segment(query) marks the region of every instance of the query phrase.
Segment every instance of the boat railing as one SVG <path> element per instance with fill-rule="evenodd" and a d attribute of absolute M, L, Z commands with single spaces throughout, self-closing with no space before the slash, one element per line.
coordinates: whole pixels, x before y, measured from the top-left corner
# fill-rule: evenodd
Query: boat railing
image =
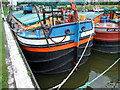
<path fill-rule="evenodd" d="M 47 13 L 52 13 L 52 18 L 53 24 L 54 26 L 54 17 L 58 15 L 53 15 L 53 11 L 54 12 L 58 13 L 62 11 L 60 10 L 56 11 L 58 10 L 54 11 L 53 10 L 47 11 L 43 8 L 42 10 L 43 14 L 43 18 L 44 24 L 46 24 L 46 20 L 45 15 Z M 63 19 L 63 15 L 61 15 L 62 17 Z"/>

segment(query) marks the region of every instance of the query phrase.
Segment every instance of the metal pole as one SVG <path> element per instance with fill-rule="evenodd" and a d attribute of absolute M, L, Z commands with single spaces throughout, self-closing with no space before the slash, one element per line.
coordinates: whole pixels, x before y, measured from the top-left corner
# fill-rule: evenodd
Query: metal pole
<path fill-rule="evenodd" d="M 52 11 L 52 23 L 54 26 L 54 21 L 53 10 L 53 1 L 51 1 L 51 5 Z"/>
<path fill-rule="evenodd" d="M 45 13 L 45 9 L 43 7 L 43 19 L 45 25 L 46 23 Z"/>
<path fill-rule="evenodd" d="M 43 30 L 44 35 L 49 48 L 50 50 L 50 45 L 48 41 L 47 37 L 45 33 L 43 24 L 42 23 L 41 19 L 39 15 L 39 13 L 37 9 L 36 5 L 34 5 L 39 19 L 39 21 Z"/>

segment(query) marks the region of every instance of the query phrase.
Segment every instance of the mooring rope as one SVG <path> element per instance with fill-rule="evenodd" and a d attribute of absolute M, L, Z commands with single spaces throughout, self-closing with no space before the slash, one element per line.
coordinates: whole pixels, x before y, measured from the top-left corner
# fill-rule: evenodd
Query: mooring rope
<path fill-rule="evenodd" d="M 54 41 L 50 36 L 48 32 L 46 32 L 47 35 L 52 42 L 56 43 L 60 43 L 64 41 L 68 35 L 69 33 L 69 31 L 64 32 L 66 33 L 66 34 L 62 40 L 58 42 Z"/>
<path fill-rule="evenodd" d="M 76 69 L 78 66 L 83 56 L 84 55 L 87 48 L 89 44 L 90 39 L 92 35 L 91 33 L 90 36 L 84 50 L 82 54 L 74 68 L 72 70 L 66 78 L 59 84 L 47 90 L 52 90 L 57 88 L 57 90 L 59 90 L 62 86 L 70 77 Z"/>
<path fill-rule="evenodd" d="M 91 83 L 92 83 L 99 78 L 108 71 L 116 64 L 119 62 L 120 58 L 118 58 L 111 66 L 102 73 L 92 80 L 92 81 L 85 83 L 86 84 L 74 90 L 82 90 L 83 88 L 87 88 L 88 85 L 89 87 Z"/>

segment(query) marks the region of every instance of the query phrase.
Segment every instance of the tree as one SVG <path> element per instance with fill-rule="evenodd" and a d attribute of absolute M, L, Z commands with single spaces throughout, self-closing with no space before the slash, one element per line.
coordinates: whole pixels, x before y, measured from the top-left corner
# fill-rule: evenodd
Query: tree
<path fill-rule="evenodd" d="M 2 4 L 5 5 L 6 8 L 9 3 L 8 0 L 2 0 Z"/>

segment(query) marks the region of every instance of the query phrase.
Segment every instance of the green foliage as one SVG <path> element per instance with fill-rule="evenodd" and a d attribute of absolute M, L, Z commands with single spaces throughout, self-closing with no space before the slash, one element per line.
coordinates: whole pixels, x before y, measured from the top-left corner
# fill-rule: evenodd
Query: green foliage
<path fill-rule="evenodd" d="M 94 6 L 92 5 L 87 5 L 86 4 L 85 9 L 93 9 Z"/>
<path fill-rule="evenodd" d="M 71 7 L 67 7 L 66 9 L 73 9 Z"/>
<path fill-rule="evenodd" d="M 39 6 L 39 8 L 44 8 L 41 6 Z"/>
<path fill-rule="evenodd" d="M 9 8 L 5 8 L 7 9 L 4 9 L 4 14 L 6 17 L 9 10 Z"/>
<path fill-rule="evenodd" d="M 60 8 L 66 9 L 66 6 L 57 6 L 58 9 L 62 9 Z"/>
<path fill-rule="evenodd" d="M 81 10 L 81 5 L 76 6 L 77 8 L 77 10 Z"/>
<path fill-rule="evenodd" d="M 117 10 L 120 11 L 120 7 L 117 7 Z"/>
<path fill-rule="evenodd" d="M 115 6 L 119 12 L 120 10 L 120 6 L 118 5 L 98 5 L 97 6 L 101 8 L 99 9 L 104 9 L 106 7 L 110 9 L 114 8 Z M 93 9 L 94 5 L 85 5 L 85 9 Z M 76 8 L 81 8 L 79 6 Z"/>
<path fill-rule="evenodd" d="M 120 2 L 90 2 L 90 6 L 91 5 L 120 5 Z M 87 1 L 86 5 L 88 5 L 89 3 Z"/>
<path fill-rule="evenodd" d="M 5 5 L 6 8 L 9 3 L 8 1 L 4 1 L 4 2 L 1 3 Z"/>

